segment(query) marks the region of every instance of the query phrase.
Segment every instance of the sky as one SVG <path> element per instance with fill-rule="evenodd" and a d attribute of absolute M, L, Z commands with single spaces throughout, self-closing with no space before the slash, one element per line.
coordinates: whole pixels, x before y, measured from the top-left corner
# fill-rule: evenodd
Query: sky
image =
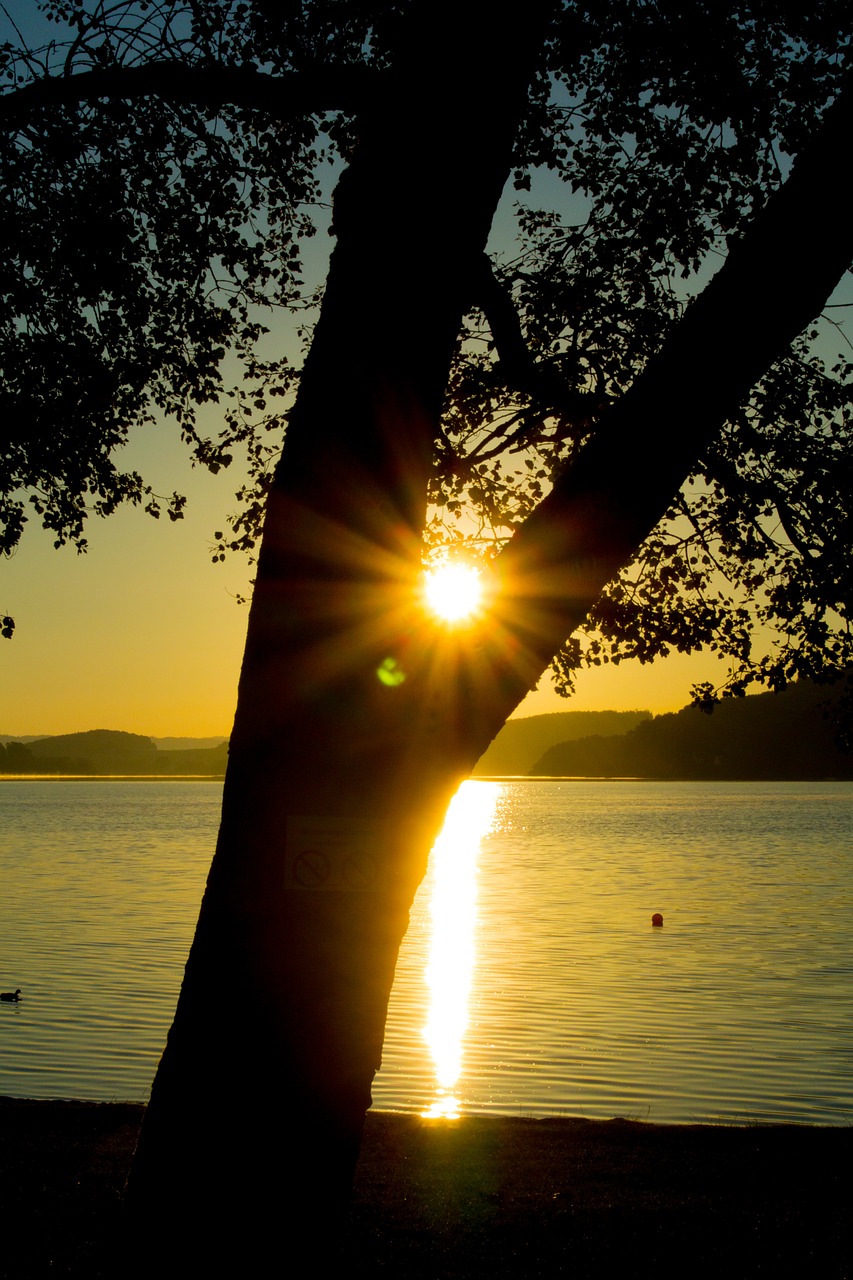
<path fill-rule="evenodd" d="M 165 424 L 145 430 L 124 454 L 127 466 L 137 466 L 160 494 L 183 491 L 190 499 L 182 522 L 154 521 L 138 509 L 122 509 L 106 521 L 90 521 L 88 554 L 80 556 L 71 548 L 54 549 L 52 539 L 31 520 L 17 554 L 0 564 L 0 614 L 13 614 L 18 628 L 12 641 L 0 639 L 0 736 L 54 734 L 96 728 L 120 729 L 155 736 L 225 736 L 230 731 L 248 610 L 234 598 L 246 590 L 250 574 L 245 561 L 237 557 L 213 566 L 210 552 L 214 531 L 222 529 L 240 478 L 227 471 L 216 477 L 191 469 L 174 427 Z M 633 661 L 580 674 L 576 696 L 568 702 L 554 694 L 547 676 L 515 713 L 520 715 L 577 709 L 648 709 L 656 713 L 676 709 L 688 702 L 690 684 L 705 679 L 718 683 L 722 672 L 715 659 L 700 655 L 690 659 L 679 656 L 643 666 Z M 312 244 L 313 270 L 322 278 L 322 260 L 331 242 L 321 231 Z M 507 214 L 506 201 L 493 240 L 499 247 Z M 19 17 L 32 11 L 15 3 L 12 10 Z"/>
<path fill-rule="evenodd" d="M 164 423 L 142 430 L 123 453 L 128 466 L 138 467 L 161 495 L 177 489 L 189 496 L 183 521 L 153 520 L 140 509 L 121 508 L 107 520 L 92 518 L 87 526 L 88 553 L 80 555 L 72 547 L 54 548 L 53 538 L 31 519 L 16 554 L 0 562 L 0 613 L 14 615 L 17 627 L 12 641 L 0 638 L 0 737 L 58 734 L 98 728 L 117 729 L 153 736 L 228 736 L 232 722 L 248 611 L 236 598 L 248 591 L 252 571 L 244 558 L 236 555 L 215 566 L 210 559 L 214 532 L 223 528 L 240 481 L 235 467 L 216 476 L 191 466 L 173 424 Z M 675 710 L 687 703 L 692 682 L 709 679 L 718 683 L 720 668 L 714 658 L 677 656 L 645 666 L 634 661 L 580 673 L 576 696 L 568 701 L 556 695 L 547 674 L 514 714 L 529 715 L 568 710 L 620 709 Z"/>
<path fill-rule="evenodd" d="M 0 611 L 14 614 L 17 626 L 13 640 L 0 640 L 0 736 L 46 735 L 98 728 L 119 729 L 154 736 L 226 736 L 231 727 L 248 610 L 234 598 L 248 586 L 249 569 L 237 556 L 220 565 L 211 564 L 210 545 L 230 506 L 233 487 L 227 474 L 216 477 L 190 472 L 178 446 L 161 444 L 160 463 L 170 476 L 169 487 L 189 490 L 189 510 L 183 522 L 155 521 L 138 510 L 126 510 L 89 526 L 90 552 L 79 556 L 72 548 L 54 549 L 51 538 L 33 525 L 15 555 L 0 565 Z M 677 709 L 688 701 L 691 682 L 714 677 L 708 659 L 677 658 L 643 666 L 634 661 L 581 674 L 576 697 L 567 702 L 552 692 L 547 676 L 515 713 L 529 715 L 553 711 L 642 708 L 657 712 Z"/>

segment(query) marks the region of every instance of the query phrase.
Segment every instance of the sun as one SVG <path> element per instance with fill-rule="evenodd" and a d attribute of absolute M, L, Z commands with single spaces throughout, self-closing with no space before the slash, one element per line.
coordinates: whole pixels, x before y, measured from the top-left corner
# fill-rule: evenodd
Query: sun
<path fill-rule="evenodd" d="M 429 609 L 441 619 L 447 622 L 458 622 L 471 618 L 478 610 L 482 602 L 483 588 L 480 572 L 473 566 L 459 562 L 448 562 L 425 572 L 425 597 Z"/>

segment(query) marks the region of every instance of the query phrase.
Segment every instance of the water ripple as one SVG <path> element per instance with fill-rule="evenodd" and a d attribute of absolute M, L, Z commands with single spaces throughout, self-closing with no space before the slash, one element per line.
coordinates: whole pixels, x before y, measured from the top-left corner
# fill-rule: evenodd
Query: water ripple
<path fill-rule="evenodd" d="M 482 842 L 477 873 L 476 953 L 456 1096 L 465 1110 L 486 1114 L 630 1116 L 675 1122 L 773 1120 L 848 1124 L 853 1120 L 853 865 L 853 786 L 849 784 L 727 784 L 567 783 L 552 781 L 502 784 L 492 829 Z M 171 1018 L 216 833 L 221 783 L 13 783 L 0 785 L 1 985 L 25 990 L 21 1004 L 0 1004 L 0 1092 L 33 1097 L 146 1098 Z M 428 1020 L 429 877 L 416 901 L 392 997 L 383 1067 L 373 1087 L 377 1106 L 420 1111 L 432 1104 L 437 1086 L 421 1031 Z M 649 927 L 653 910 L 664 913 L 664 929 Z"/>

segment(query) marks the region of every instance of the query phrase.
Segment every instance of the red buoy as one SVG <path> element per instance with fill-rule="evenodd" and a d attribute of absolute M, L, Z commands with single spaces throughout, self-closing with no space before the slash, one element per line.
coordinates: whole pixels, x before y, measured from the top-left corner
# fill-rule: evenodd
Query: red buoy
<path fill-rule="evenodd" d="M 653 914 L 651 922 L 653 926 L 658 927 L 663 927 L 663 916 L 659 913 Z"/>

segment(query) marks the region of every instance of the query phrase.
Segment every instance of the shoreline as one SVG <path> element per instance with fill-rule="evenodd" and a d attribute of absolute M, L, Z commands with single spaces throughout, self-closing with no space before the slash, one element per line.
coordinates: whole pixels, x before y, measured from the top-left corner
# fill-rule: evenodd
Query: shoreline
<path fill-rule="evenodd" d="M 115 781 L 119 782 L 178 781 L 224 781 L 225 774 L 172 774 L 0 774 L 0 783 L 29 781 L 44 782 L 92 782 Z"/>
<path fill-rule="evenodd" d="M 473 774 L 465 781 L 484 782 L 588 782 L 677 783 L 693 784 L 707 782 L 732 783 L 836 783 L 853 784 L 853 779 L 828 775 L 789 778 L 721 776 L 707 777 L 667 777 L 636 775 L 549 775 Z M 161 781 L 224 781 L 225 772 L 209 774 L 194 773 L 138 774 L 0 774 L 0 782 L 49 781 L 61 782 L 102 781 L 132 782 Z"/>
<path fill-rule="evenodd" d="M 753 1126 L 665 1125 L 619 1119 L 468 1117 L 456 1122 L 428 1121 L 410 1113 L 368 1112 L 351 1214 L 342 1245 L 349 1274 L 426 1280 L 571 1275 L 574 1280 L 600 1280 L 614 1274 L 742 1278 L 799 1271 L 826 1280 L 851 1276 L 853 1244 L 848 1172 L 853 1156 L 853 1127 L 761 1124 Z M 90 1280 L 114 1276 L 122 1188 L 144 1109 L 141 1104 L 25 1100 L 0 1097 L 0 1203 L 15 1231 L 7 1234 L 1 1274 L 13 1280 L 61 1275 Z"/>

